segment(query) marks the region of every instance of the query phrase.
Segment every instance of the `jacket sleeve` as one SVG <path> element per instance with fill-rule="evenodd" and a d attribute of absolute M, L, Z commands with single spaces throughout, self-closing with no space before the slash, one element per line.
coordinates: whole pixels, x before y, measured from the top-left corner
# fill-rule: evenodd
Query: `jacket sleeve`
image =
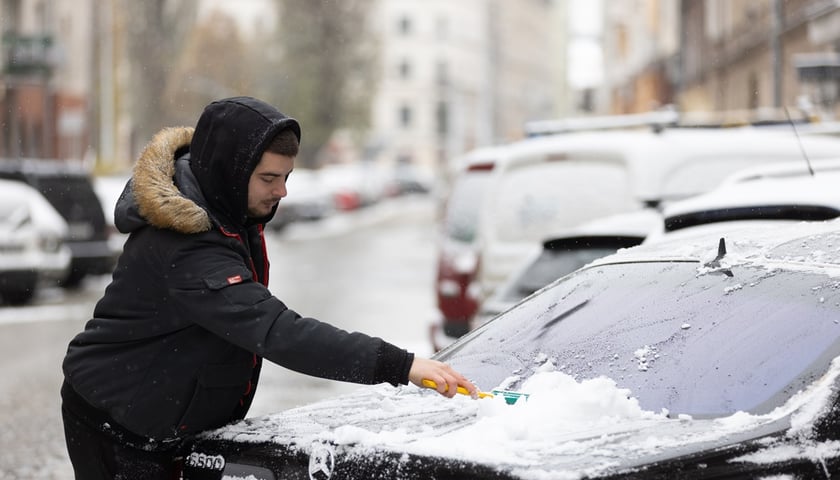
<path fill-rule="evenodd" d="M 351 333 L 315 319 L 301 316 L 272 295 L 267 288 L 254 279 L 251 271 L 236 252 L 209 243 L 174 253 L 170 266 L 170 273 L 167 279 L 169 293 L 177 315 L 239 347 L 289 369 L 317 377 L 366 384 L 387 382 L 395 385 L 408 383 L 408 374 L 414 355 L 379 338 L 356 332 Z"/>

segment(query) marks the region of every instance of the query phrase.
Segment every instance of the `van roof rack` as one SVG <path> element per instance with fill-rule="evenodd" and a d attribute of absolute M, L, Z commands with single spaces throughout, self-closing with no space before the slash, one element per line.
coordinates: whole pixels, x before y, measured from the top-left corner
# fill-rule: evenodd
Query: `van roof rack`
<path fill-rule="evenodd" d="M 527 122 L 524 127 L 526 136 L 530 137 L 580 131 L 641 128 L 646 127 L 659 128 L 676 125 L 679 120 L 679 115 L 674 109 L 665 109 L 665 110 L 641 113 L 599 116 L 571 117 L 553 120 L 543 120 Z"/>
<path fill-rule="evenodd" d="M 570 117 L 553 120 L 527 121 L 524 128 L 526 136 L 530 137 L 584 131 L 651 128 L 657 133 L 667 128 L 728 128 L 750 126 L 763 126 L 788 125 L 792 122 L 805 124 L 819 122 L 819 118 L 811 114 L 806 109 L 795 109 L 800 115 L 791 121 L 783 108 L 765 108 L 711 112 L 694 111 L 690 112 L 678 112 L 672 105 L 661 110 L 642 113 L 599 116 Z"/>

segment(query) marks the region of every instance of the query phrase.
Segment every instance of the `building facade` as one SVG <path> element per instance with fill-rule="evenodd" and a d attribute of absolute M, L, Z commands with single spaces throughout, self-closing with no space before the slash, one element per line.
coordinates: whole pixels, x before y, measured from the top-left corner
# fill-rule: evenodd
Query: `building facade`
<path fill-rule="evenodd" d="M 562 59 L 556 13 L 552 2 L 544 0 L 526 0 L 514 3 L 500 0 L 379 0 L 376 5 L 374 24 L 381 48 L 380 81 L 372 109 L 372 151 L 377 162 L 387 165 L 410 164 L 429 171 L 439 171 L 452 158 L 470 149 L 521 138 L 525 120 L 550 118 L 555 115 L 558 81 L 563 72 L 556 66 Z"/>
<path fill-rule="evenodd" d="M 0 9 L 2 21 L 2 74 L 0 78 L 0 112 L 2 127 L 0 134 L 0 158 L 53 158 L 69 160 L 82 160 L 87 154 L 91 131 L 90 120 L 90 98 L 93 36 L 92 19 L 93 3 L 89 0 L 3 0 Z"/>
<path fill-rule="evenodd" d="M 676 0 L 606 0 L 604 11 L 604 84 L 602 88 L 602 97 L 607 99 L 607 113 L 620 114 L 645 112 L 657 109 L 674 101 L 673 79 L 676 58 L 679 51 L 679 6 Z"/>
<path fill-rule="evenodd" d="M 636 113 L 650 110 L 658 105 L 673 104 L 682 112 L 717 113 L 721 121 L 757 121 L 768 115 L 777 119 L 786 107 L 802 115 L 815 115 L 821 118 L 837 119 L 840 86 L 840 3 L 834 0 L 615 0 L 605 3 L 605 60 L 608 81 L 601 94 L 609 99 L 610 113 Z"/>

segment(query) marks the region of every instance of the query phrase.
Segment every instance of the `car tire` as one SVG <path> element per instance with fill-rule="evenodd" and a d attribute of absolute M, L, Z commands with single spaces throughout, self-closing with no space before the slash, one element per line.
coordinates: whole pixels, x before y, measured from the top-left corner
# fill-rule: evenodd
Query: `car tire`
<path fill-rule="evenodd" d="M 74 289 L 79 288 L 86 274 L 83 270 L 72 268 L 66 277 L 58 282 L 60 287 L 66 289 Z"/>
<path fill-rule="evenodd" d="M 4 290 L 0 292 L 0 296 L 5 303 L 16 306 L 23 305 L 29 302 L 34 297 L 36 289 L 36 285 L 32 284 L 33 285 L 24 285 L 14 289 Z"/>

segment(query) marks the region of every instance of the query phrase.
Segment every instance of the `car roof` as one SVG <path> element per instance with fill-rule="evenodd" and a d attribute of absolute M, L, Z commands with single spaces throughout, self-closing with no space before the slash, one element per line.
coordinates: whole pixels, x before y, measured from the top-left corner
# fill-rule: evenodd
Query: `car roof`
<path fill-rule="evenodd" d="M 782 162 L 745 168 L 738 171 L 725 178 L 720 184 L 723 185 L 752 181 L 770 178 L 800 178 L 826 172 L 840 172 L 840 155 L 836 158 L 827 158 L 812 160 L 803 157 L 800 161 L 790 162 Z"/>
<path fill-rule="evenodd" d="M 0 178 L 0 203 L 7 206 L 15 202 L 28 205 L 29 210 L 29 214 L 35 222 L 40 226 L 52 229 L 61 235 L 66 234 L 68 227 L 66 221 L 38 190 L 28 184 L 15 180 L 9 180 Z"/>
<path fill-rule="evenodd" d="M 697 224 L 739 219 L 779 219 L 802 220 L 823 220 L 840 216 L 840 197 L 837 193 L 837 186 L 840 182 L 840 167 L 833 170 L 821 169 L 812 176 L 808 172 L 785 169 L 752 170 L 738 174 L 712 191 L 666 205 L 663 210 L 666 231 L 678 229 Z"/>
<path fill-rule="evenodd" d="M 792 131 L 766 130 L 754 127 L 734 128 L 678 128 L 659 131 L 645 130 L 624 130 L 588 131 L 531 137 L 505 145 L 473 151 L 467 158 L 474 162 L 478 159 L 493 160 L 497 170 L 506 170 L 540 155 L 556 156 L 557 160 L 565 159 L 564 154 L 585 155 L 608 155 L 626 162 L 631 168 L 636 196 L 641 199 L 660 199 L 663 195 L 678 196 L 692 195 L 707 189 L 700 186 L 676 192 L 663 191 L 663 184 L 677 172 L 693 165 L 699 173 L 710 158 L 728 158 L 751 159 L 745 164 L 752 165 L 758 156 L 765 162 L 780 162 L 803 158 L 803 150 L 809 156 L 816 158 L 837 157 L 840 153 L 840 138 L 816 136 L 799 137 Z M 717 184 L 721 179 L 714 177 L 705 182 Z"/>
<path fill-rule="evenodd" d="M 662 222 L 662 216 L 660 212 L 651 208 L 645 208 L 634 211 L 596 218 L 570 228 L 561 230 L 546 238 L 546 242 L 561 238 L 618 236 L 637 237 L 644 238 Z"/>
<path fill-rule="evenodd" d="M 825 251 L 835 251 L 837 247 L 830 246 L 835 239 L 840 246 L 840 218 L 827 221 L 753 220 L 711 223 L 687 228 L 655 237 L 650 237 L 640 245 L 621 250 L 614 254 L 595 260 L 590 266 L 616 263 L 666 261 L 693 261 L 707 263 L 719 256 L 720 238 L 724 239 L 728 262 L 755 263 L 776 261 L 802 265 L 807 269 L 821 270 L 825 273 L 840 276 L 840 256 L 835 259 L 825 255 Z M 810 243 L 815 246 L 809 255 L 785 258 L 777 252 L 784 251 L 786 245 L 805 245 Z"/>

